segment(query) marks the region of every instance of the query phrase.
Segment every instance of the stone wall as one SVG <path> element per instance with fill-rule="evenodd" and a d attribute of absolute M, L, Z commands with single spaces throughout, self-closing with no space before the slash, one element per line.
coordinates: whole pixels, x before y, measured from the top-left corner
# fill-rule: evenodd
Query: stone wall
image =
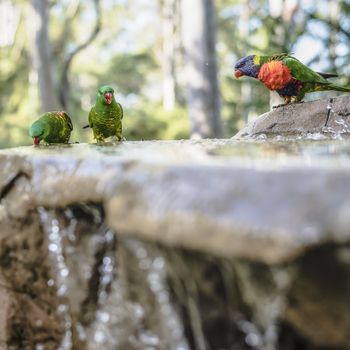
<path fill-rule="evenodd" d="M 0 340 L 4 349 L 234 349 L 284 350 L 301 349 L 350 349 L 350 241 L 349 222 L 350 184 L 347 142 L 332 141 L 331 146 L 308 144 L 294 146 L 279 142 L 254 143 L 225 140 L 204 141 L 154 142 L 126 142 L 121 145 L 23 148 L 0 152 L 0 242 L 0 299 L 3 306 L 0 318 Z"/>

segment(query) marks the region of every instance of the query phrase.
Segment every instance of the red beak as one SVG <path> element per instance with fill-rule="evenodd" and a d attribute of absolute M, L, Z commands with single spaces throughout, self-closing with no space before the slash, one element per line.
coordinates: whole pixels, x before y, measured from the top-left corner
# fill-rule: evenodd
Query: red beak
<path fill-rule="evenodd" d="M 241 76 L 245 75 L 239 70 L 235 70 L 234 75 L 238 80 Z"/>
<path fill-rule="evenodd" d="M 108 104 L 111 104 L 112 103 L 113 95 L 111 92 L 106 92 L 104 95 L 105 102 Z"/>
<path fill-rule="evenodd" d="M 33 140 L 33 144 L 37 146 L 40 144 L 40 141 L 39 137 L 34 137 Z"/>

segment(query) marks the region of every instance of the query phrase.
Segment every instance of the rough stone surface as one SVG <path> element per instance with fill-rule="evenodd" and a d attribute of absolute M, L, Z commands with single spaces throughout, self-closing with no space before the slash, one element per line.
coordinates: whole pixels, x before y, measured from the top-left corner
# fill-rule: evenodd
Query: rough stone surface
<path fill-rule="evenodd" d="M 344 134 L 345 135 L 349 134 L 350 118 L 350 97 L 345 95 L 331 99 L 325 99 L 289 105 L 277 108 L 260 116 L 255 120 L 249 123 L 233 137 L 236 139 L 255 138 L 261 135 L 265 135 L 269 137 L 278 136 L 300 136 L 304 137 L 310 134 L 315 134 L 320 133 L 327 136 L 334 137 L 334 135 Z M 326 128 L 325 125 L 329 108 L 330 109 L 329 120 Z"/>
<path fill-rule="evenodd" d="M 103 147 L 78 145 L 65 148 L 58 154 L 54 149 L 40 149 L 24 148 L 0 153 L 0 162 L 6 170 L 11 154 L 14 159 L 15 167 L 11 176 L 4 174 L 4 191 L 2 202 L 2 215 L 12 217 L 24 217 L 28 211 L 38 207 L 57 208 L 80 202 L 103 203 L 108 225 L 120 234 L 132 234 L 145 239 L 199 250 L 222 256 L 246 258 L 269 263 L 281 262 L 294 257 L 313 246 L 325 242 L 345 242 L 350 240 L 350 232 L 341 228 L 347 224 L 343 212 L 348 210 L 350 194 L 349 162 L 345 161 L 349 154 L 350 146 L 348 142 L 334 142 L 330 145 L 320 143 L 318 147 L 311 143 L 295 146 L 282 142 L 257 144 L 218 140 L 202 142 L 150 142 L 128 143 L 114 147 L 110 145 Z"/>
<path fill-rule="evenodd" d="M 64 147 L 27 147 L 0 152 L 0 301 L 3 309 L 0 318 L 0 340 L 6 349 L 33 349 L 41 344 L 46 349 L 180 349 L 226 349 L 293 350 L 350 349 L 350 274 L 350 215 L 350 141 L 294 142 L 207 140 L 168 142 L 128 142 L 118 145 L 75 145 Z"/>

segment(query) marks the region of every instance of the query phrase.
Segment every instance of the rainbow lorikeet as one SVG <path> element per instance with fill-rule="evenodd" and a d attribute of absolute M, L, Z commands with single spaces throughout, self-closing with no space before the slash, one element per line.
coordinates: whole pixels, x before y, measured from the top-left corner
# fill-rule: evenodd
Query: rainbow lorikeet
<path fill-rule="evenodd" d="M 95 138 L 97 142 L 103 142 L 105 138 L 109 137 L 114 136 L 120 141 L 124 139 L 122 133 L 122 125 L 123 111 L 122 107 L 120 103 L 116 102 L 114 95 L 114 90 L 110 86 L 104 85 L 99 88 L 97 96 L 95 105 L 91 109 L 88 118 L 89 124 L 83 128 L 90 127 L 93 129 L 94 138 Z"/>
<path fill-rule="evenodd" d="M 48 143 L 68 143 L 71 133 L 73 129 L 73 125 L 71 120 L 67 113 L 63 111 L 52 111 L 44 114 L 37 120 L 32 124 L 29 130 L 29 135 L 32 137 L 34 145 L 39 145 L 41 141 Z"/>
<path fill-rule="evenodd" d="M 330 82 L 326 79 L 338 76 L 333 74 L 320 73 L 313 71 L 298 60 L 288 54 L 283 53 L 269 56 L 250 55 L 241 59 L 236 63 L 234 75 L 238 78 L 245 75 L 260 80 L 269 90 L 276 91 L 284 100 L 286 105 L 292 101 L 299 102 L 303 99 L 305 94 L 310 92 L 332 90 L 346 92 L 350 92 L 350 88 L 340 86 Z"/>

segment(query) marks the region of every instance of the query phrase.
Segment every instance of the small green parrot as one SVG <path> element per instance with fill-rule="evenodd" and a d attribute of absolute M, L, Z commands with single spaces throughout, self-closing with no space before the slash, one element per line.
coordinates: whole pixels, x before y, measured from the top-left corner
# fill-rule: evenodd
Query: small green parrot
<path fill-rule="evenodd" d="M 52 143 L 68 143 L 71 133 L 73 129 L 73 125 L 71 120 L 67 113 L 63 111 L 52 111 L 44 114 L 37 120 L 33 123 L 29 130 L 29 135 L 32 137 L 34 145 L 39 145 L 41 141 L 49 144 Z"/>
<path fill-rule="evenodd" d="M 250 55 L 239 60 L 235 65 L 235 70 L 234 74 L 236 78 L 246 75 L 260 80 L 269 90 L 276 91 L 284 100 L 286 105 L 292 101 L 299 102 L 303 99 L 305 94 L 317 91 L 321 91 L 332 90 L 344 92 L 350 92 L 350 88 L 337 85 L 327 80 L 329 78 L 338 76 L 333 74 L 319 73 L 312 70 L 295 58 L 285 53 L 268 56 Z"/>
<path fill-rule="evenodd" d="M 91 109 L 88 118 L 89 124 L 83 128 L 91 127 L 93 130 L 93 135 L 97 142 L 103 142 L 107 138 L 113 136 L 117 137 L 118 141 L 122 141 L 124 139 L 122 133 L 122 128 L 123 110 L 121 104 L 117 102 L 114 97 L 114 90 L 110 86 L 104 85 L 99 88 L 97 96 L 95 105 Z"/>

